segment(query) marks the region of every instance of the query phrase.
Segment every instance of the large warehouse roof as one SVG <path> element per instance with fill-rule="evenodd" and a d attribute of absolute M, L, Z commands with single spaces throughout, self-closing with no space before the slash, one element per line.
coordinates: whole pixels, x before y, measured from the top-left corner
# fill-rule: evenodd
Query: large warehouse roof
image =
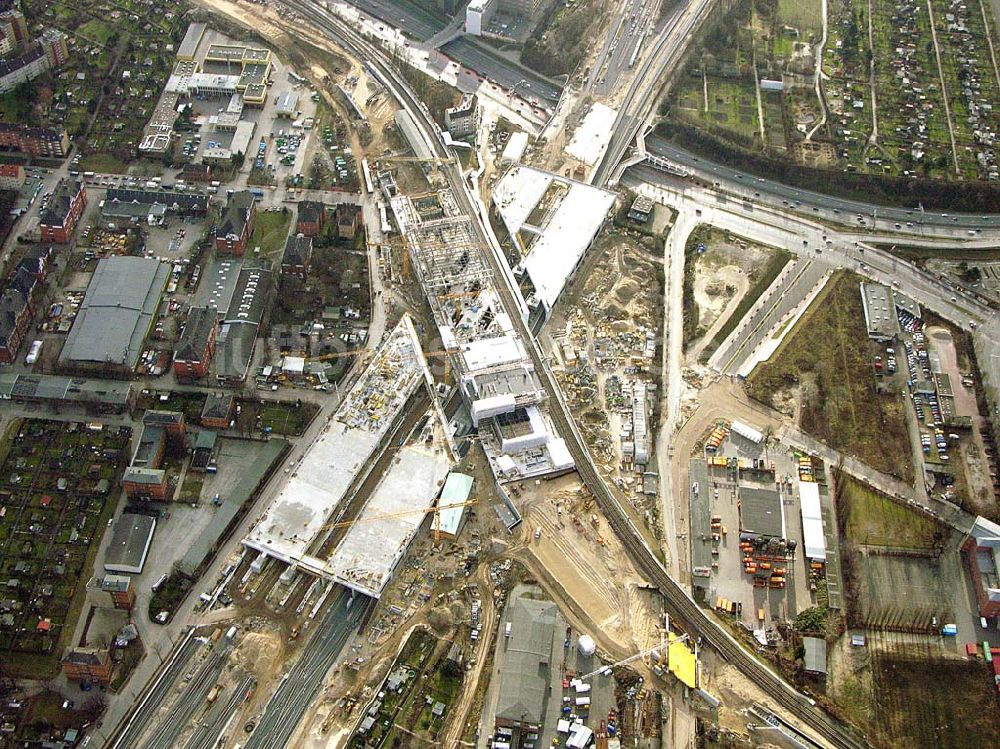
<path fill-rule="evenodd" d="M 140 356 L 145 338 L 155 316 L 170 273 L 170 266 L 152 258 L 126 257 L 111 257 L 99 261 L 83 301 L 60 356 L 60 363 L 71 365 L 77 363 L 97 364 L 108 363 L 134 369 Z"/>
<path fill-rule="evenodd" d="M 519 595 L 509 602 L 504 612 L 504 621 L 510 625 L 511 633 L 505 644 L 506 654 L 502 668 L 502 675 L 497 700 L 496 717 L 521 722 L 541 723 L 546 714 L 546 706 L 550 696 L 548 688 L 550 671 L 554 666 L 553 655 L 553 642 L 557 613 L 556 605 L 552 601 L 534 600 Z"/>
<path fill-rule="evenodd" d="M 740 530 L 746 532 L 768 537 L 779 538 L 785 538 L 785 526 L 781 499 L 777 491 L 765 489 L 741 488 L 739 493 L 740 501 Z"/>
<path fill-rule="evenodd" d="M 121 515 L 114 527 L 114 534 L 107 548 L 104 565 L 106 571 L 138 574 L 142 571 L 152 540 L 157 520 L 151 516 L 126 512 Z"/>

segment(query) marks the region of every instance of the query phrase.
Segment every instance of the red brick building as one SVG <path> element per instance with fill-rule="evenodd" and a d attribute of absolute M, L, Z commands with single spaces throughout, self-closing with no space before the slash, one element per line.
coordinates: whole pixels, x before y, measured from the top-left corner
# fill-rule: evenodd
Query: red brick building
<path fill-rule="evenodd" d="M 234 396 L 229 393 L 223 392 L 219 393 L 209 393 L 199 419 L 201 425 L 207 428 L 223 430 L 228 428 L 235 401 Z"/>
<path fill-rule="evenodd" d="M 31 127 L 17 124 L 0 122 L 0 148 L 5 148 L 30 154 L 35 156 L 52 157 L 61 157 L 65 156 L 69 148 L 68 132 L 64 129 L 42 128 Z"/>
<path fill-rule="evenodd" d="M 19 164 L 0 164 L 0 190 L 6 190 L 15 191 L 20 190 L 24 183 L 26 177 L 24 167 Z"/>
<path fill-rule="evenodd" d="M 81 181 L 62 179 L 57 185 L 47 207 L 40 214 L 41 242 L 63 244 L 68 243 L 87 203 L 86 191 Z"/>
<path fill-rule="evenodd" d="M 30 295 L 15 287 L 8 287 L 0 295 L 0 363 L 8 364 L 13 363 L 31 323 L 32 315 Z"/>
<path fill-rule="evenodd" d="M 340 239 L 353 239 L 357 232 L 359 226 L 360 220 L 361 207 L 353 204 L 339 204 L 336 209 L 337 234 Z"/>
<path fill-rule="evenodd" d="M 982 517 L 978 516 L 961 548 L 968 564 L 978 604 L 980 616 L 988 618 L 1000 616 L 1000 525 Z"/>
<path fill-rule="evenodd" d="M 315 201 L 301 201 L 298 206 L 297 226 L 296 233 L 301 234 L 307 237 L 316 237 L 322 232 L 326 219 L 326 206 L 322 203 Z"/>
<path fill-rule="evenodd" d="M 106 686 L 110 684 L 113 667 L 110 651 L 93 648 L 74 648 L 67 651 L 62 661 L 62 667 L 68 681 L 79 683 L 87 683 L 97 685 Z"/>
<path fill-rule="evenodd" d="M 234 193 L 229 199 L 216 232 L 215 241 L 217 251 L 239 257 L 245 254 L 249 240 L 252 234 L 256 217 L 255 199 L 249 191 L 240 191 Z"/>
<path fill-rule="evenodd" d="M 116 575 L 108 574 L 101 581 L 100 586 L 102 590 L 109 593 L 115 608 L 130 611 L 134 605 L 136 598 L 134 587 L 131 583 L 131 578 L 125 575 Z"/>
<path fill-rule="evenodd" d="M 179 379 L 198 379 L 207 375 L 214 352 L 218 328 L 216 310 L 202 307 L 194 307 L 189 310 L 188 318 L 174 354 L 174 372 Z"/>
<path fill-rule="evenodd" d="M 169 497 L 169 484 L 166 470 L 132 466 L 126 469 L 123 478 L 123 487 L 128 497 L 135 500 L 148 500 L 167 501 Z"/>

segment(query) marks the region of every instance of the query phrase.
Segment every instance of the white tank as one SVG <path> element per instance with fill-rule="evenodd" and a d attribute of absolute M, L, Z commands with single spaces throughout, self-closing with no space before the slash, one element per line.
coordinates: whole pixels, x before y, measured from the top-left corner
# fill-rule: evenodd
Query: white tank
<path fill-rule="evenodd" d="M 579 637 L 577 645 L 580 656 L 587 657 L 593 656 L 596 650 L 596 644 L 592 637 L 586 634 L 584 634 Z"/>

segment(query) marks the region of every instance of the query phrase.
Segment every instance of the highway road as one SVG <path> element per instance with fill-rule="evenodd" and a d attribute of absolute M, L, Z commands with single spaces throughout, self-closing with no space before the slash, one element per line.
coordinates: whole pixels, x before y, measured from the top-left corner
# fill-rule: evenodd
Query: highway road
<path fill-rule="evenodd" d="M 618 12 L 610 25 L 601 50 L 592 67 L 585 91 L 591 91 L 599 96 L 612 95 L 617 88 L 619 79 L 623 72 L 632 67 L 640 54 L 643 47 L 652 48 L 654 41 L 653 36 L 660 7 L 660 3 L 655 0 L 627 0 L 627 4 Z"/>
<path fill-rule="evenodd" d="M 638 570 L 663 592 L 669 612 L 686 624 L 691 633 L 716 650 L 727 662 L 732 663 L 774 700 L 838 748 L 857 749 L 868 746 L 855 732 L 819 709 L 745 648 L 698 606 L 683 587 L 675 581 L 645 542 L 638 528 L 594 468 L 592 459 L 535 339 L 520 316 L 515 314 L 512 318 L 533 360 L 541 382 L 550 395 L 550 413 L 557 429 L 566 440 L 581 477 L 593 493 L 612 527 L 621 539 Z M 348 51 L 370 62 L 379 73 L 388 90 L 415 118 L 429 146 L 442 158 L 448 158 L 449 154 L 428 111 L 397 72 L 391 66 L 382 53 L 337 19 L 305 0 L 289 0 L 287 4 L 315 24 Z M 502 267 L 504 260 L 499 246 L 483 225 L 485 211 L 456 167 L 452 165 L 442 169 L 461 208 L 476 219 L 473 224 L 497 281 L 497 290 L 504 304 L 512 311 L 522 309 L 508 271 Z M 683 25 L 689 32 L 695 20 L 688 18 Z M 708 7 L 707 3 L 697 6 L 702 9 L 696 17 Z"/>
<path fill-rule="evenodd" d="M 644 55 L 638 71 L 633 78 L 613 126 L 613 133 L 602 159 L 591 175 L 590 184 L 602 186 L 607 183 L 651 114 L 660 96 L 663 73 L 679 63 L 695 31 L 707 17 L 716 0 L 690 0 L 688 4 L 681 3 L 670 13 L 658 33 L 654 36 L 652 48 Z"/>
<path fill-rule="evenodd" d="M 865 219 L 864 229 L 891 230 L 904 234 L 921 235 L 923 230 L 934 227 L 965 232 L 971 230 L 1000 229 L 1000 214 L 971 214 L 878 206 L 834 197 L 760 178 L 730 167 L 711 162 L 655 136 L 647 136 L 645 140 L 646 152 L 669 160 L 688 169 L 697 176 L 709 182 L 716 182 L 728 192 L 779 208 L 825 220 L 859 227 L 858 213 Z"/>
<path fill-rule="evenodd" d="M 698 212 L 698 222 L 709 223 L 758 243 L 787 249 L 800 257 L 795 263 L 811 262 L 811 281 L 818 280 L 818 273 L 845 267 L 879 282 L 895 286 L 927 308 L 962 327 L 975 327 L 974 335 L 985 338 L 994 347 L 1000 344 L 1000 324 L 994 311 L 976 297 L 962 290 L 948 286 L 939 278 L 895 257 L 884 247 L 866 243 L 863 237 L 851 232 L 838 232 L 810 217 L 790 213 L 763 205 L 747 211 L 743 202 L 710 188 L 640 165 L 629 168 L 623 177 L 623 183 L 687 214 Z M 764 318 L 752 313 L 741 326 L 749 340 L 740 340 L 733 349 L 727 340 L 713 358 L 712 363 L 724 371 L 737 371 L 740 358 L 748 356 L 766 336 L 771 327 L 804 296 L 810 284 L 802 283 L 798 292 L 776 301 L 779 307 L 767 316 L 770 324 L 757 326 Z M 946 247 L 950 241 L 942 238 L 933 241 L 937 247 Z M 949 244 L 961 243 L 962 239 L 952 239 Z M 875 235 L 884 243 L 886 237 Z"/>
<path fill-rule="evenodd" d="M 511 61 L 488 49 L 480 42 L 468 37 L 460 37 L 447 43 L 441 47 L 441 52 L 466 67 L 478 71 L 481 75 L 494 81 L 504 89 L 511 90 L 524 100 L 551 109 L 558 101 L 562 92 L 561 87 L 523 65 Z"/>
<path fill-rule="evenodd" d="M 420 42 L 425 42 L 447 26 L 446 22 L 434 16 L 413 3 L 401 3 L 388 0 L 350 0 L 350 3 L 369 15 L 403 31 L 406 35 Z"/>
<path fill-rule="evenodd" d="M 374 600 L 363 596 L 354 596 L 342 589 L 338 592 L 296 662 L 285 675 L 244 745 L 244 749 L 283 749 L 289 741 L 313 700 L 321 689 L 327 673 L 338 658 L 351 634 L 357 629 L 369 610 L 374 604 Z"/>

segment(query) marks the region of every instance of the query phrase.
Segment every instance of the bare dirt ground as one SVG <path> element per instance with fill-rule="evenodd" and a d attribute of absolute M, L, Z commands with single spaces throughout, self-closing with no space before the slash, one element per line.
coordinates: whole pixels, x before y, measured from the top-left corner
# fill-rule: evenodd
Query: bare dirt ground
<path fill-rule="evenodd" d="M 619 489 L 640 517 L 654 510 L 655 502 L 641 492 L 641 481 L 630 461 L 625 459 L 619 434 L 632 415 L 632 399 L 629 389 L 658 383 L 657 358 L 643 359 L 647 333 L 659 345 L 663 334 L 662 301 L 662 260 L 653 254 L 655 242 L 649 237 L 636 238 L 615 230 L 601 236 L 559 307 L 549 327 L 558 362 L 554 369 L 598 467 L 610 482 Z M 652 398 L 647 398 L 649 414 L 658 410 Z M 566 360 L 567 349 L 575 351 L 577 362 Z M 612 391 L 622 390 L 621 396 L 609 395 L 610 384 Z"/>
<path fill-rule="evenodd" d="M 765 266 L 772 250 L 762 245 L 747 241 L 729 233 L 707 226 L 698 227 L 690 240 L 704 243 L 706 250 L 688 262 L 694 262 L 694 293 L 699 315 L 698 328 L 702 333 L 689 344 L 686 354 L 686 360 L 689 366 L 694 365 L 705 347 L 739 304 L 749 289 L 754 271 Z"/>
<path fill-rule="evenodd" d="M 694 294 L 699 314 L 698 327 L 706 331 L 690 348 L 687 356 L 688 362 L 696 362 L 705 346 L 725 323 L 728 317 L 748 291 L 750 286 L 748 278 L 741 268 L 728 264 L 718 269 L 710 276 L 703 273 L 696 273 L 694 284 Z"/>
<path fill-rule="evenodd" d="M 609 654 L 624 656 L 646 645 L 656 628 L 656 614 L 649 610 L 645 596 L 638 593 L 637 587 L 646 583 L 635 570 L 622 547 L 575 473 L 552 481 L 528 486 L 522 493 L 524 520 L 521 537 L 510 550 L 553 592 L 555 599 L 568 609 L 569 617 L 578 619 L 580 629 L 591 634 L 602 649 Z M 539 527 L 542 533 L 537 540 L 533 537 Z"/>

